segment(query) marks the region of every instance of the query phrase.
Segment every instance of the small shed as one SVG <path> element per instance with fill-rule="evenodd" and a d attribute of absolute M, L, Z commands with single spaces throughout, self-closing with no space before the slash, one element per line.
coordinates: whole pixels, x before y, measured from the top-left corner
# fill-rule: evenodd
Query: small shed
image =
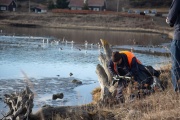
<path fill-rule="evenodd" d="M 72 10 L 81 10 L 85 7 L 86 3 L 87 5 L 89 9 L 89 10 L 98 11 L 102 11 L 106 9 L 106 5 L 105 7 L 106 3 L 105 5 L 105 0 L 70 0 L 69 3 L 69 8 Z"/>
<path fill-rule="evenodd" d="M 105 0 L 88 0 L 88 6 L 90 10 L 97 11 L 102 11 L 106 9 L 105 2 Z"/>
<path fill-rule="evenodd" d="M 69 3 L 68 7 L 72 10 L 82 10 L 84 6 L 84 0 L 70 0 Z"/>
<path fill-rule="evenodd" d="M 17 6 L 15 0 L 0 0 L 0 11 L 16 11 Z"/>
<path fill-rule="evenodd" d="M 36 7 L 31 7 L 31 11 L 37 13 L 46 13 L 47 11 L 46 7 L 42 6 L 34 6 Z"/>

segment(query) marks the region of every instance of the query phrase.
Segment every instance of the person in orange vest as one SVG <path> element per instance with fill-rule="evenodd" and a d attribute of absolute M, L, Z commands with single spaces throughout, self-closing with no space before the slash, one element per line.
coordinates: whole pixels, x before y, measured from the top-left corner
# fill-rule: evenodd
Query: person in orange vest
<path fill-rule="evenodd" d="M 108 64 L 108 68 L 111 74 L 114 76 L 118 75 L 123 76 L 134 77 L 134 80 L 139 83 L 146 82 L 144 83 L 153 82 L 151 81 L 143 81 L 142 79 L 146 78 L 146 74 L 143 75 L 142 73 L 141 75 L 139 74 L 144 72 L 141 72 L 140 68 L 143 68 L 143 65 L 141 63 L 135 56 L 132 52 L 127 51 L 123 51 L 119 52 L 117 51 L 112 53 L 111 59 Z M 127 81 L 122 79 L 123 80 L 118 81 L 118 84 L 116 98 L 120 100 L 122 102 L 124 101 L 124 97 L 122 93 L 123 89 L 127 86 Z"/>
<path fill-rule="evenodd" d="M 138 69 L 138 65 L 142 64 L 141 63 L 135 56 L 132 52 L 128 51 L 123 51 L 119 52 L 117 51 L 112 53 L 111 60 L 109 62 L 108 67 L 110 71 L 110 72 L 113 76 L 118 75 L 123 76 L 127 76 L 129 77 L 134 76 L 134 78 L 137 82 L 141 82 L 142 81 L 138 81 L 137 76 L 139 71 Z"/>

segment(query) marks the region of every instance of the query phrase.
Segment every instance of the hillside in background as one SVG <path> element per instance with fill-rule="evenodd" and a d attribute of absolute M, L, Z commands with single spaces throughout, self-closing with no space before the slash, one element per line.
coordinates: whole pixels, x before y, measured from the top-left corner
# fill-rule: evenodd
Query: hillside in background
<path fill-rule="evenodd" d="M 106 0 L 107 4 L 106 2 L 107 10 L 110 11 L 122 11 L 122 9 L 123 7 L 128 8 L 154 8 L 169 7 L 172 1 L 173 0 Z M 29 1 L 30 1 L 31 4 L 39 4 L 43 5 L 48 6 L 49 1 L 54 1 L 52 2 L 56 3 L 56 0 L 18 0 L 17 3 L 18 1 L 18 7 L 21 8 L 27 8 L 29 5 Z"/>

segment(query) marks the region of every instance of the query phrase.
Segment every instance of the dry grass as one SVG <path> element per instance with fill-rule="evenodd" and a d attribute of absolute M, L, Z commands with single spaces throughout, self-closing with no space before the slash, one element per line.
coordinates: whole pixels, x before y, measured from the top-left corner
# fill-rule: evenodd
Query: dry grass
<path fill-rule="evenodd" d="M 128 120 L 155 120 L 170 119 L 168 120 L 180 119 L 180 112 L 179 114 L 180 106 L 180 98 L 179 94 L 173 93 L 175 92 L 171 90 L 167 90 L 165 91 L 160 93 L 156 93 L 143 99 L 134 101 L 135 102 L 127 102 L 123 105 L 115 105 L 113 109 L 111 108 L 103 108 L 103 110 L 109 109 L 108 110 L 109 112 L 114 114 L 114 115 L 113 119 L 117 119 L 117 120 L 121 119 Z"/>
<path fill-rule="evenodd" d="M 101 108 L 99 109 L 106 111 L 113 114 L 114 116 L 110 119 L 115 119 L 120 120 L 118 119 L 131 120 L 167 120 L 165 119 L 172 120 L 172 119 L 175 120 L 180 119 L 180 111 L 179 113 L 180 107 L 180 96 L 179 94 L 174 92 L 171 83 L 170 74 L 169 70 L 171 66 L 169 65 L 165 67 L 163 67 L 163 71 L 160 77 L 160 78 L 162 81 L 164 87 L 166 88 L 165 91 L 161 92 L 157 92 L 149 96 L 147 96 L 144 98 L 133 101 L 134 102 L 127 101 L 123 104 L 119 104 L 112 106 L 114 107 L 106 108 L 108 107 Z M 93 97 L 94 95 L 96 99 L 93 100 L 100 100 L 96 97 L 100 95 L 100 88 L 98 88 L 93 91 Z"/>
<path fill-rule="evenodd" d="M 99 87 L 97 88 L 95 88 L 92 92 L 93 99 L 93 103 L 97 103 L 100 99 L 101 93 L 101 88 Z"/>
<path fill-rule="evenodd" d="M 63 28 L 84 29 L 94 29 L 107 30 L 111 30 L 136 31 L 140 31 L 155 32 L 167 30 L 168 32 L 170 31 L 165 21 L 165 18 L 161 17 L 156 17 L 144 16 L 135 14 L 121 13 L 107 14 L 109 15 L 103 14 L 78 14 L 74 14 L 54 13 L 50 12 L 43 14 L 28 13 L 28 14 L 24 12 L 16 13 L 11 13 L 7 12 L 9 13 L 1 13 L 0 25 L 1 24 L 5 25 L 14 24 L 28 24 L 27 21 L 32 24 L 36 25 L 37 26 L 47 27 L 58 28 Z"/>

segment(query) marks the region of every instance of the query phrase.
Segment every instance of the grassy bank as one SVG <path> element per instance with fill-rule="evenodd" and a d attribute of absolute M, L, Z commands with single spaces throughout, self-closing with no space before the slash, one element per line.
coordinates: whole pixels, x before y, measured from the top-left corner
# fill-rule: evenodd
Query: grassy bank
<path fill-rule="evenodd" d="M 153 32 L 164 33 L 171 32 L 172 30 L 165 22 L 165 18 L 163 17 L 149 16 L 145 15 L 145 16 L 134 14 L 123 13 L 119 12 L 119 13 L 115 12 L 108 14 L 72 14 L 58 13 L 54 13 L 50 12 L 42 14 L 28 13 L 21 13 L 23 12 L 15 13 L 8 12 L 4 13 L 0 13 L 0 24 L 3 25 L 12 25 L 16 26 L 17 25 L 23 25 L 21 26 L 26 27 L 25 25 L 29 26 L 46 27 L 58 28 L 63 29 L 61 28 L 68 29 L 83 29 L 100 30 L 104 30 L 125 31 L 138 31 Z"/>

